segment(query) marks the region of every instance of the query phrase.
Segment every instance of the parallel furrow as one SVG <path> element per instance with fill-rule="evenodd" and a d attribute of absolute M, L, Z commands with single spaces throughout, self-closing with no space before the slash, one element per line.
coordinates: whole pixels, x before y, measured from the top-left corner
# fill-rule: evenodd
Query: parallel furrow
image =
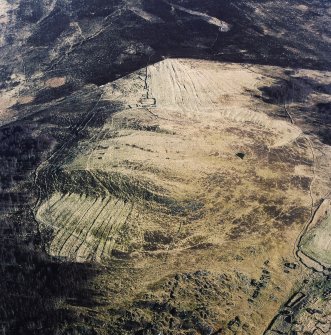
<path fill-rule="evenodd" d="M 102 240 L 104 231 L 107 229 L 109 221 L 111 220 L 112 215 L 114 212 L 119 201 L 118 199 L 114 198 L 112 198 L 110 202 L 105 209 L 102 216 L 99 216 L 98 223 L 94 225 L 93 229 L 89 235 L 87 236 L 86 241 L 88 244 L 92 246 L 92 247 L 87 250 L 89 250 L 89 254 L 85 253 L 82 257 L 89 260 L 93 260 L 95 257 L 96 252 Z"/>
<path fill-rule="evenodd" d="M 56 237 L 53 241 L 52 245 L 54 246 L 54 250 L 56 255 L 63 255 L 62 252 L 63 248 L 70 238 L 73 235 L 79 224 L 88 214 L 93 208 L 95 204 L 97 201 L 97 199 L 94 199 L 94 202 L 87 201 L 83 203 L 84 208 L 80 208 L 79 214 L 80 213 L 81 214 L 77 219 L 72 222 L 67 222 L 66 226 L 64 226 L 62 230 L 62 234 Z"/>
<path fill-rule="evenodd" d="M 78 205 L 82 203 L 88 206 L 90 201 L 87 200 L 85 195 L 81 197 L 77 195 L 73 196 L 63 203 L 62 208 L 60 205 L 57 211 L 51 211 L 50 216 L 45 218 L 45 221 L 49 221 L 53 227 L 57 227 L 61 230 L 56 238 L 58 240 L 62 238 L 66 231 L 67 227 L 71 226 L 72 222 L 77 221 L 81 217 L 83 208 Z"/>
<path fill-rule="evenodd" d="M 112 234 L 111 238 L 108 237 L 104 246 L 102 254 L 106 257 L 109 257 L 114 246 L 115 242 L 115 236 L 118 231 L 123 225 L 126 221 L 132 210 L 132 205 L 128 205 L 126 206 L 124 205 L 123 209 L 117 219 L 116 221 L 115 219 L 111 226 L 112 228 L 110 234 Z"/>
<path fill-rule="evenodd" d="M 101 257 L 104 246 L 112 228 L 112 222 L 114 218 L 118 213 L 121 210 L 123 202 L 119 200 L 117 200 L 117 201 L 114 205 L 114 207 L 108 219 L 102 226 L 100 229 L 99 233 L 101 237 L 95 249 L 94 254 L 94 258 L 99 262 L 101 261 Z"/>
<path fill-rule="evenodd" d="M 76 249 L 78 243 L 80 245 L 81 238 L 87 226 L 89 226 L 90 222 L 93 221 L 93 218 L 100 213 L 103 207 L 103 202 L 101 198 L 98 198 L 86 213 L 81 220 L 77 222 L 71 234 L 68 234 L 60 250 L 60 256 L 68 256 L 73 259 L 72 251 Z"/>
<path fill-rule="evenodd" d="M 112 233 L 114 231 L 114 227 L 119 220 L 125 208 L 125 206 L 124 202 L 120 202 L 117 208 L 116 212 L 114 212 L 110 220 L 109 221 L 108 226 L 103 235 L 103 239 L 101 240 L 96 253 L 96 259 L 101 259 L 106 249 L 106 246 L 109 241 L 114 239 L 114 237 Z"/>
<path fill-rule="evenodd" d="M 93 227 L 97 227 L 98 223 L 98 220 L 102 220 L 103 218 L 103 214 L 104 216 L 107 212 L 106 208 L 110 201 L 109 197 L 107 200 L 103 201 L 104 205 L 103 206 L 99 212 L 92 221 L 90 225 L 84 231 L 79 237 L 80 242 L 79 243 L 75 248 L 75 250 L 71 252 L 70 253 L 71 256 L 78 260 L 86 260 L 88 256 L 89 253 L 93 247 L 93 244 L 89 241 L 88 237 L 91 233 Z"/>

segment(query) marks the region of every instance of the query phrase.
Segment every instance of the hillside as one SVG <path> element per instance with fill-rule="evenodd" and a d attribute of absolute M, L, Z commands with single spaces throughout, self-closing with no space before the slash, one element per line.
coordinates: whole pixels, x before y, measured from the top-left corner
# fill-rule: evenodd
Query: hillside
<path fill-rule="evenodd" d="M 0 255 L 0 322 L 3 334 L 179 334 L 267 334 L 327 334 L 331 320 L 330 279 L 331 250 L 330 219 L 331 162 L 330 111 L 330 25 L 331 7 L 328 1 L 179 1 L 147 0 L 139 1 L 13 0 L 0 3 L 0 136 L 1 140 Z"/>

